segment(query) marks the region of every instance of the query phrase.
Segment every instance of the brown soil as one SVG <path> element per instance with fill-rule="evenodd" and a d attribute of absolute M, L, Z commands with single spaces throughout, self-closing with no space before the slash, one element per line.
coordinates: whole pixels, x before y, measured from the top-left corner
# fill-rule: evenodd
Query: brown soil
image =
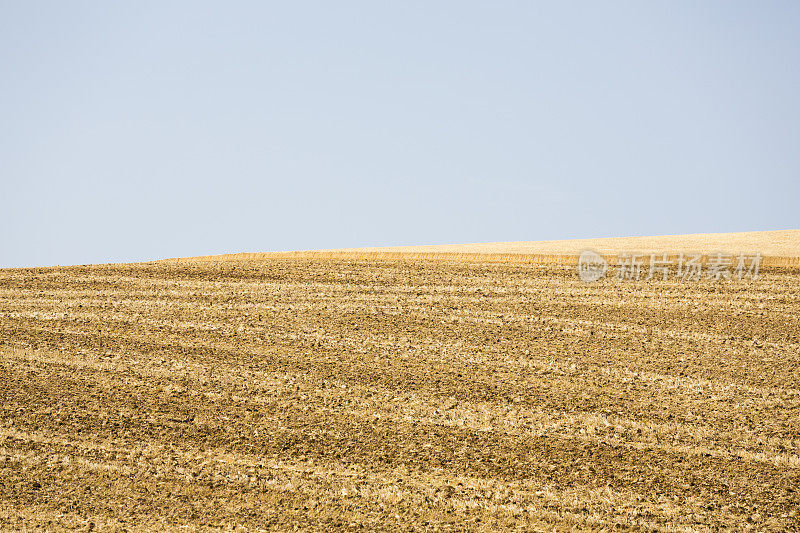
<path fill-rule="evenodd" d="M 494 263 L 277 259 L 254 262 L 178 263 L 0 270 L 0 529 L 99 530 L 315 529 L 378 530 L 615 529 L 675 530 L 738 529 L 775 530 L 800 529 L 800 270 L 771 268 L 755 282 L 581 282 L 573 267 Z"/>

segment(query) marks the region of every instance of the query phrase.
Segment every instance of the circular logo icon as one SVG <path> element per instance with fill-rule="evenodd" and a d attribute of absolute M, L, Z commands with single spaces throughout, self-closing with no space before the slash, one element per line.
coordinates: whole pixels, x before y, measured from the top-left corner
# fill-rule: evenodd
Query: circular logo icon
<path fill-rule="evenodd" d="M 599 254 L 591 250 L 585 250 L 580 254 L 578 264 L 578 271 L 581 280 L 587 283 L 597 281 L 605 275 L 608 269 L 608 264 L 604 258 Z"/>

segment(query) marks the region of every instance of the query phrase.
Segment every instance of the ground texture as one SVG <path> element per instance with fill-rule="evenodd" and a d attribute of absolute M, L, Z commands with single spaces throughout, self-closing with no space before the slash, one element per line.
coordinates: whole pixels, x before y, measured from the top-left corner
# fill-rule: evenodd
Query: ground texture
<path fill-rule="evenodd" d="M 571 266 L 440 262 L 276 259 L 270 261 L 185 263 L 0 270 L 0 530 L 307 529 L 539 530 L 584 529 L 705 530 L 718 528 L 776 530 L 800 529 L 800 270 L 769 269 L 755 282 L 602 281 L 584 285 Z"/>

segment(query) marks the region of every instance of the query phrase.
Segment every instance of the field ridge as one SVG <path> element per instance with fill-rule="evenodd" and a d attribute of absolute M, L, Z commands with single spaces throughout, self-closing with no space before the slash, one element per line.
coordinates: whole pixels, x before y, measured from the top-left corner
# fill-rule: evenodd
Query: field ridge
<path fill-rule="evenodd" d="M 263 260 L 283 258 L 306 259 L 414 260 L 452 261 L 463 262 L 494 262 L 575 265 L 582 250 L 590 249 L 612 259 L 624 252 L 667 254 L 692 253 L 713 254 L 719 252 L 732 254 L 745 253 L 749 255 L 759 253 L 764 256 L 764 266 L 789 267 L 800 266 L 800 230 L 675 235 L 648 237 L 622 237 L 544 241 L 533 241 L 388 247 L 355 248 L 270 252 L 246 252 L 164 259 L 169 262 L 184 261 L 224 261 Z"/>

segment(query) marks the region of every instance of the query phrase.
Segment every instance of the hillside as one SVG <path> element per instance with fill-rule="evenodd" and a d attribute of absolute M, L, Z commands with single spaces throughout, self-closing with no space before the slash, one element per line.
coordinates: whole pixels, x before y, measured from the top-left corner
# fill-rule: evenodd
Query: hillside
<path fill-rule="evenodd" d="M 360 248 L 332 250 L 324 251 L 352 252 L 455 253 L 506 254 L 563 255 L 579 254 L 582 250 L 591 249 L 603 254 L 614 254 L 625 251 L 649 252 L 675 252 L 690 251 L 706 253 L 719 252 L 760 252 L 763 256 L 786 257 L 800 257 L 800 230 L 785 230 L 733 233 L 715 233 L 636 237 L 593 238 L 585 239 L 482 243 L 442 245 Z"/>
<path fill-rule="evenodd" d="M 583 283 L 573 269 L 551 264 L 281 258 L 254 261 L 220 261 L 0 270 L 0 530 L 171 531 L 294 530 L 613 530 L 690 531 L 752 527 L 756 530 L 796 530 L 800 523 L 800 419 L 800 288 L 795 270 L 765 268 L 757 281 L 660 281 Z"/>
<path fill-rule="evenodd" d="M 751 254 L 758 253 L 765 257 L 765 265 L 776 266 L 800 266 L 800 230 L 783 230 L 734 233 L 719 233 L 637 237 L 621 237 L 543 241 L 528 241 L 462 244 L 331 249 L 281 252 L 248 252 L 168 259 L 163 261 L 224 261 L 273 259 L 282 257 L 318 259 L 323 258 L 349 259 L 360 258 L 373 260 L 380 259 L 437 260 L 509 262 L 520 262 L 573 264 L 582 250 L 590 249 L 605 255 L 615 255 L 622 252 L 661 253 L 676 254 L 686 252 L 709 254 L 718 252 Z"/>

